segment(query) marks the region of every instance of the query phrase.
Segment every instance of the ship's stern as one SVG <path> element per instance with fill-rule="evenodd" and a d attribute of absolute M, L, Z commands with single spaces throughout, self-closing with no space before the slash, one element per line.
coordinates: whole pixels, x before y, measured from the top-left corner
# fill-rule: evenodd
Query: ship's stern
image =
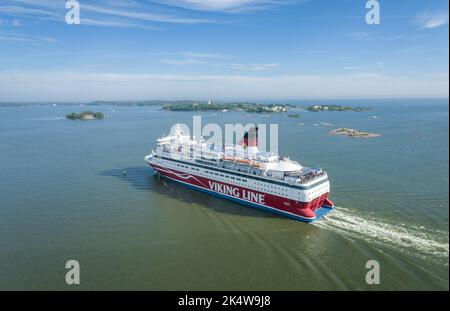
<path fill-rule="evenodd" d="M 299 192 L 298 195 L 301 199 L 295 202 L 293 206 L 293 212 L 303 218 L 305 221 L 310 223 L 318 220 L 322 218 L 332 211 L 335 207 L 334 203 L 329 199 L 330 185 L 326 174 L 323 178 L 323 182 L 316 184 L 315 186 Z"/>

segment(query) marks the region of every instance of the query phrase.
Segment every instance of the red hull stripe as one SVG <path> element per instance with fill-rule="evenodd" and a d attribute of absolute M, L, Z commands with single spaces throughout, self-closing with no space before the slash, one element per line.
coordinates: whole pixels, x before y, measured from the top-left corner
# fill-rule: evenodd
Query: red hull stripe
<path fill-rule="evenodd" d="M 207 178 L 155 165 L 150 165 L 157 171 L 173 180 L 178 181 L 184 184 L 192 186 L 210 193 L 216 193 L 221 196 L 245 203 L 252 204 L 265 208 L 275 210 L 282 213 L 308 220 L 314 220 L 316 217 L 309 211 L 315 210 L 321 207 L 328 195 L 326 194 L 310 202 L 301 202 L 275 195 L 261 192 L 251 189 L 217 181 Z M 309 217 L 309 215 L 305 215 L 308 210 L 313 217 Z"/>

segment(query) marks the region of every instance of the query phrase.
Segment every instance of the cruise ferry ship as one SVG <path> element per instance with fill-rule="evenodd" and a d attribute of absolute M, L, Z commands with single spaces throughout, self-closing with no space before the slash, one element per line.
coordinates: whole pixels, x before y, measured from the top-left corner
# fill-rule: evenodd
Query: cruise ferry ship
<path fill-rule="evenodd" d="M 207 144 L 202 138 L 198 140 L 192 139 L 177 127 L 173 134 L 161 138 L 156 141 L 156 149 L 146 156 L 145 160 L 152 168 L 165 177 L 197 190 L 253 207 L 280 214 L 293 219 L 305 222 L 312 222 L 321 218 L 334 209 L 334 204 L 328 197 L 330 186 L 327 174 L 324 170 L 304 167 L 297 162 L 273 153 L 258 151 L 257 128 L 253 128 L 246 133 L 238 145 L 221 145 Z"/>

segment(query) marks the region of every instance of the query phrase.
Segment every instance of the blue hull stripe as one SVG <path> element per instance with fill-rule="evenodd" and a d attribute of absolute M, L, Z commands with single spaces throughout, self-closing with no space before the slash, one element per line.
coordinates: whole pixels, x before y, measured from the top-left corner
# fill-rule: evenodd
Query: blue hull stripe
<path fill-rule="evenodd" d="M 255 208 L 266 211 L 296 220 L 304 222 L 311 223 L 323 217 L 327 214 L 331 212 L 334 208 L 326 206 L 325 205 L 319 208 L 314 211 L 317 216 L 312 219 L 302 217 L 288 212 L 284 212 L 274 208 L 270 208 L 243 200 L 212 191 L 187 183 L 177 180 L 168 176 L 164 175 L 167 178 L 174 181 L 182 184 L 192 189 L 200 191 L 220 198 L 224 198 L 229 200 Z"/>

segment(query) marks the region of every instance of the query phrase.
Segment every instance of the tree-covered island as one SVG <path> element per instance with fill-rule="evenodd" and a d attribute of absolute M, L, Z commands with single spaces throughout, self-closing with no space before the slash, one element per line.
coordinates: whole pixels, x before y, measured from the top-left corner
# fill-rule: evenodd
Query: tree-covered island
<path fill-rule="evenodd" d="M 269 104 L 247 103 L 228 103 L 196 102 L 186 102 L 184 103 L 176 102 L 174 103 L 167 103 L 162 106 L 162 109 L 168 111 L 235 111 L 242 111 L 250 113 L 263 113 L 282 112 L 286 112 L 291 105 L 283 104 Z"/>
<path fill-rule="evenodd" d="M 215 102 L 207 101 L 185 100 L 176 100 L 172 101 L 168 100 L 152 100 L 130 101 L 107 101 L 99 100 L 88 103 L 87 105 L 92 106 L 108 105 L 117 106 L 139 106 L 143 107 L 150 106 L 160 106 L 162 110 L 169 111 L 241 111 L 253 113 L 261 113 L 286 112 L 290 108 L 295 106 L 287 104 L 265 104 L 246 102 Z"/>
<path fill-rule="evenodd" d="M 66 115 L 66 118 L 72 120 L 99 120 L 104 118 L 104 116 L 102 112 L 95 112 L 89 111 L 85 111 L 80 113 L 75 113 L 73 112 L 69 114 Z"/>
<path fill-rule="evenodd" d="M 357 107 L 351 106 L 330 105 L 311 105 L 306 108 L 306 110 L 313 112 L 332 111 L 351 111 L 358 112 L 365 111 L 369 111 L 372 109 L 367 107 L 363 107 L 355 106 Z"/>
<path fill-rule="evenodd" d="M 177 101 L 171 102 L 173 101 L 159 100 L 149 100 L 127 101 L 114 101 L 96 100 L 98 101 L 94 101 L 87 104 L 89 106 L 99 106 L 101 105 L 118 106 L 132 107 L 139 106 L 137 107 L 156 106 L 163 106 L 164 104 L 171 103 L 177 103 L 175 102 L 186 103 L 190 101 Z"/>

